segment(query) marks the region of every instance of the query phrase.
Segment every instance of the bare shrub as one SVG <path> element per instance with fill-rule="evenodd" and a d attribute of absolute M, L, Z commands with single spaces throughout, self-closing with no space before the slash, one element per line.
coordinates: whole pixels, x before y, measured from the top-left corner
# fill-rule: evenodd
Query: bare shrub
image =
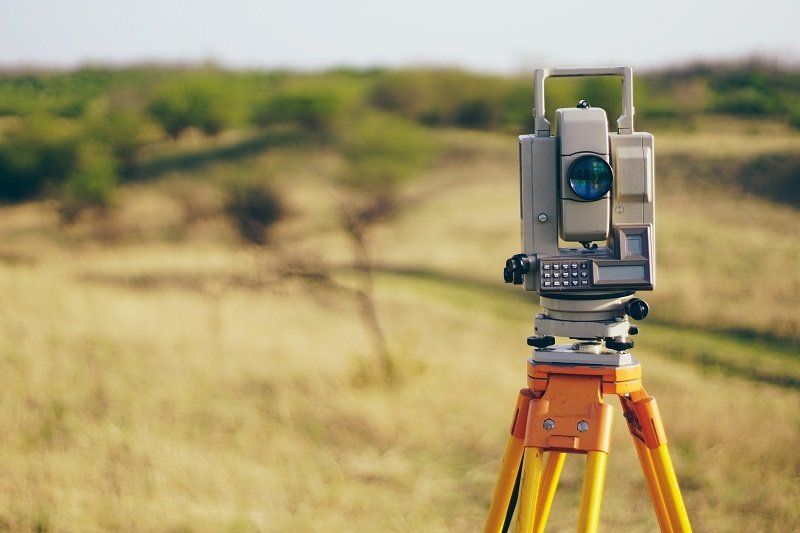
<path fill-rule="evenodd" d="M 260 245 L 268 244 L 269 239 L 269 231 L 271 226 L 285 216 L 286 212 L 285 203 L 281 197 L 274 189 L 263 183 L 231 184 L 227 190 L 227 197 L 225 205 L 225 212 L 231 219 L 241 237 L 248 243 Z"/>

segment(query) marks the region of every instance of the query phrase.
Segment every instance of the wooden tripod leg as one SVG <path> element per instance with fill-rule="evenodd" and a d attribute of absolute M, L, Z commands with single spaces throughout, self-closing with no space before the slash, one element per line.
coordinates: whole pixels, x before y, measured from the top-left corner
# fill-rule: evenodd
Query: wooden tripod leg
<path fill-rule="evenodd" d="M 565 459 L 566 453 L 562 452 L 549 452 L 548 457 L 538 492 L 538 496 L 535 509 L 534 528 L 534 533 L 543 533 L 547 522 L 551 506 L 554 498 L 560 475 Z"/>
<path fill-rule="evenodd" d="M 633 439 L 636 450 L 645 479 L 660 529 L 662 533 L 672 533 L 668 514 L 655 472 L 649 450 L 643 442 L 634 436 Z"/>
<path fill-rule="evenodd" d="M 522 533 L 528 533 L 532 532 L 535 524 L 537 493 L 539 488 L 542 469 L 542 464 L 543 450 L 535 447 L 526 447 L 524 451 L 518 503 L 517 532 Z"/>
<path fill-rule="evenodd" d="M 511 435 L 507 443 L 503 457 L 502 464 L 493 495 L 491 504 L 484 530 L 485 533 L 497 533 L 502 531 L 523 453 L 524 440 Z"/>
<path fill-rule="evenodd" d="M 606 465 L 607 455 L 605 452 L 597 451 L 588 451 L 579 515 L 579 520 L 577 529 L 579 533 L 593 533 L 597 531 L 599 524 L 599 519 Z"/>

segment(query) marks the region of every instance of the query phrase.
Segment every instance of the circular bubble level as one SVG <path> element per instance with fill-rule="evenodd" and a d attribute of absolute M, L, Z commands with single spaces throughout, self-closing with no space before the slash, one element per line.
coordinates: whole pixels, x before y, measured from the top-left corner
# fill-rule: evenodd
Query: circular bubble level
<path fill-rule="evenodd" d="M 568 171 L 568 180 L 570 187 L 575 194 L 582 199 L 588 201 L 594 201 L 598 200 L 604 196 L 610 191 L 613 180 L 613 175 L 611 167 L 605 160 L 598 156 L 594 155 L 587 155 L 579 158 L 572 162 Z"/>

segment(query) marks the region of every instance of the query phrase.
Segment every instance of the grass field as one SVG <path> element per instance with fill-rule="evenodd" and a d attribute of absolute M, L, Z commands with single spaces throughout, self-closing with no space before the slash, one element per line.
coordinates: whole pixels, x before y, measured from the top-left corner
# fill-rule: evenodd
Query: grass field
<path fill-rule="evenodd" d="M 329 180 L 341 163 L 336 152 L 254 144 L 251 150 L 235 154 L 203 145 L 206 160 L 186 159 L 160 169 L 160 180 L 125 186 L 114 214 L 64 229 L 49 202 L 30 203 L 0 208 L 0 370 L 7 380 L 0 393 L 0 529 L 71 531 L 142 530 L 177 531 L 474 531 L 482 527 L 517 391 L 525 382 L 526 336 L 530 334 L 536 299 L 501 284 L 501 263 L 518 248 L 516 149 L 511 135 L 443 130 L 436 134 L 444 155 L 404 192 L 418 199 L 375 231 L 371 244 L 376 262 L 375 294 L 395 370 L 389 384 L 373 378 L 370 340 L 347 287 L 353 282 L 351 246 L 340 228 Z M 634 352 L 644 364 L 646 388 L 659 399 L 686 503 L 697 532 L 786 532 L 800 529 L 800 362 L 795 344 L 800 336 L 800 310 L 790 302 L 800 293 L 800 244 L 792 231 L 800 225 L 800 210 L 731 188 L 691 187 L 691 175 L 658 184 L 659 284 Z M 220 215 L 186 217 L 187 193 L 194 209 L 216 202 L 210 180 L 234 167 L 243 172 L 267 167 L 290 203 L 292 214 L 278 225 L 270 247 L 243 247 Z M 656 524 L 618 408 L 601 521 L 603 531 L 655 531 Z M 685 137 L 676 131 L 657 136 L 657 157 L 677 157 L 691 149 L 712 155 L 764 155 L 777 145 L 797 151 L 800 137 L 783 129 L 768 130 L 754 142 L 739 132 L 717 133 L 710 128 Z M 548 531 L 573 531 L 583 459 L 571 457 L 563 477 Z M 323 265 L 335 284 L 277 276 L 282 265 L 299 261 Z"/>

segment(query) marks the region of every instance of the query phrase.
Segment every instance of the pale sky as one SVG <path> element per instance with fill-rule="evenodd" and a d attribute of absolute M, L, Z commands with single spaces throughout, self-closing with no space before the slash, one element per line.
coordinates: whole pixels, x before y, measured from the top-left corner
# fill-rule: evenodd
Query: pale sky
<path fill-rule="evenodd" d="M 0 68 L 27 66 L 69 67 L 87 63 L 124 64 L 134 62 L 201 62 L 209 60 L 234 67 L 314 69 L 338 66 L 450 65 L 485 71 L 516 72 L 539 66 L 625 64 L 640 68 L 678 63 L 690 58 L 733 59 L 756 54 L 800 64 L 800 3 L 796 0 L 723 1 L 699 0 L 648 1 L 608 0 L 589 1 L 487 0 L 476 2 L 464 0 L 370 2 L 363 0 L 254 1 L 242 0 L 0 0 Z"/>

